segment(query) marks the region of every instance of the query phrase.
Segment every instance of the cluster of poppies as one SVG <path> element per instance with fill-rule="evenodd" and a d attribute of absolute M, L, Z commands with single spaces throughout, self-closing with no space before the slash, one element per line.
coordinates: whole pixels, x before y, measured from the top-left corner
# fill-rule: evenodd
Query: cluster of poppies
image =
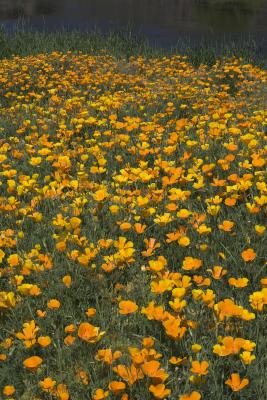
<path fill-rule="evenodd" d="M 193 67 L 185 56 L 155 58 L 133 57 L 129 60 L 117 59 L 106 54 L 94 55 L 56 52 L 21 58 L 16 56 L 1 61 L 0 72 L 0 394 L 2 399 L 92 399 L 145 400 L 155 399 L 188 400 L 241 399 L 263 398 L 267 395 L 265 382 L 266 314 L 267 307 L 266 238 L 267 185 L 266 180 L 266 137 L 267 127 L 266 93 L 267 71 L 236 58 L 219 60 L 212 66 Z"/>

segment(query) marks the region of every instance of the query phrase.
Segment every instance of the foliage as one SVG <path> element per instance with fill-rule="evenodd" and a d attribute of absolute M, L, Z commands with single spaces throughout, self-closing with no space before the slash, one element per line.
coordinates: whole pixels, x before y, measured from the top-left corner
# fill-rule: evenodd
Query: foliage
<path fill-rule="evenodd" d="M 203 38 L 195 43 L 190 36 L 181 36 L 177 39 L 177 43 L 170 48 L 162 48 L 153 44 L 139 32 L 138 32 L 129 24 L 121 29 L 110 31 L 104 35 L 96 28 L 90 32 L 70 31 L 62 29 L 55 32 L 40 32 L 31 30 L 22 20 L 18 22 L 13 32 L 7 33 L 4 28 L 0 29 L 0 59 L 12 57 L 14 55 L 24 56 L 33 55 L 37 55 L 41 53 L 50 53 L 54 51 L 78 53 L 79 51 L 93 55 L 102 55 L 104 51 L 118 59 L 125 58 L 129 60 L 131 56 L 141 56 L 147 58 L 153 58 L 176 55 L 183 55 L 188 57 L 188 61 L 195 66 L 199 66 L 202 62 L 209 65 L 214 65 L 216 61 L 225 57 L 230 57 L 243 58 L 244 62 L 248 62 L 263 68 L 267 69 L 267 61 L 266 52 L 264 48 L 266 45 L 264 39 L 255 41 L 253 35 L 246 36 L 233 40 L 225 36 L 217 39 L 212 36 L 210 40 Z"/>

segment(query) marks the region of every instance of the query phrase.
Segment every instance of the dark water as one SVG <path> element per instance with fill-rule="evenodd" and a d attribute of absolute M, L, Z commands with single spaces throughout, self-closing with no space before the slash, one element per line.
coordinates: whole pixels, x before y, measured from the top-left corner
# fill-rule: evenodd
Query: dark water
<path fill-rule="evenodd" d="M 237 41 L 248 37 L 254 39 L 262 51 L 267 52 L 267 0 L 0 0 L 0 22 L 4 27 L 6 31 L 12 31 L 19 17 L 23 17 L 26 24 L 36 30 L 54 31 L 62 28 L 67 29 L 90 30 L 96 27 L 104 32 L 116 29 L 124 28 L 126 24 L 131 24 L 135 31 L 144 34 L 151 43 L 164 47 L 174 46 L 182 37 L 190 37 L 194 43 L 203 39 L 207 39 L 211 42 L 223 38 Z"/>

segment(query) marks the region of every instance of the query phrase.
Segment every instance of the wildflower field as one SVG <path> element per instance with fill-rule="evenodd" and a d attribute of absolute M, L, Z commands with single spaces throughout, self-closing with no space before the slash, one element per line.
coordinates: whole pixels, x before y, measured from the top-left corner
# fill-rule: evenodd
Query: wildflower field
<path fill-rule="evenodd" d="M 109 55 L 53 52 L 34 56 L 1 59 L 0 69 L 0 399 L 39 400 L 59 399 L 178 400 L 267 399 L 266 316 L 267 305 L 266 240 L 267 187 L 266 183 L 267 71 L 238 58 L 221 59 L 211 66 L 193 66 L 186 56 L 156 57 L 149 59 L 139 56 L 119 60 Z"/>

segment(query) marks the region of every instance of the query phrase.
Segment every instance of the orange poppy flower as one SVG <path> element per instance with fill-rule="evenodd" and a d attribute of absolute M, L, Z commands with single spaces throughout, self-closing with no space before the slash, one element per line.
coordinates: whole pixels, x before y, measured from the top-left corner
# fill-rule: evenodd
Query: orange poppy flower
<path fill-rule="evenodd" d="M 194 270 L 199 269 L 202 265 L 202 260 L 201 260 L 197 258 L 189 257 L 185 257 L 185 259 L 183 261 L 182 268 L 185 270 Z"/>
<path fill-rule="evenodd" d="M 96 327 L 90 324 L 91 323 L 83 322 L 85 323 L 81 323 L 78 330 L 78 336 L 83 340 L 89 343 L 95 343 L 100 340 L 100 338 L 106 333 L 104 332 L 99 332 L 100 327 Z"/>
<path fill-rule="evenodd" d="M 87 386 L 89 383 L 89 378 L 88 373 L 84 370 L 81 369 L 80 371 L 78 368 L 76 376 L 79 382 L 80 382 L 84 385 Z"/>
<path fill-rule="evenodd" d="M 178 215 L 176 216 L 182 219 L 185 219 L 189 217 L 191 215 L 191 211 L 190 211 L 186 209 L 180 209 L 177 213 L 176 215 Z"/>
<path fill-rule="evenodd" d="M 145 308 L 146 307 L 142 307 L 141 313 L 146 315 L 149 320 L 156 320 L 161 321 L 165 319 L 167 315 L 167 314 L 166 310 L 165 312 L 163 306 L 156 306 L 154 305 L 154 301 L 153 301 L 149 303 L 149 305 Z"/>
<path fill-rule="evenodd" d="M 243 277 L 238 278 L 230 277 L 228 281 L 229 285 L 233 286 L 237 288 L 243 288 L 247 286 L 248 285 L 248 281 L 250 281 L 246 278 L 241 278 Z"/>
<path fill-rule="evenodd" d="M 217 280 L 219 280 L 224 276 L 227 274 L 227 269 L 223 269 L 223 267 L 219 266 L 214 266 L 213 269 L 206 269 L 208 270 L 206 271 L 211 273 L 213 278 Z"/>
<path fill-rule="evenodd" d="M 60 385 L 57 385 L 56 393 L 57 397 L 61 400 L 69 400 L 69 393 L 66 385 L 62 384 L 58 384 Z"/>
<path fill-rule="evenodd" d="M 127 222 L 124 222 L 120 224 L 120 228 L 122 231 L 126 231 L 130 230 L 132 226 L 131 223 Z"/>
<path fill-rule="evenodd" d="M 174 203 L 170 203 L 166 205 L 166 209 L 171 212 L 173 212 L 177 210 L 178 206 Z"/>
<path fill-rule="evenodd" d="M 24 360 L 23 365 L 24 363 L 25 368 L 29 368 L 28 369 L 33 371 L 37 369 L 42 363 L 43 362 L 42 358 L 41 358 L 37 356 L 33 356 Z"/>
<path fill-rule="evenodd" d="M 108 197 L 108 193 L 107 193 L 106 189 L 101 189 L 97 190 L 94 194 L 92 194 L 93 199 L 98 202 L 102 202 L 104 199 Z"/>
<path fill-rule="evenodd" d="M 105 391 L 102 389 L 97 389 L 94 394 L 93 396 L 93 400 L 103 400 L 107 398 L 109 394 L 109 391 Z"/>
<path fill-rule="evenodd" d="M 41 290 L 40 289 L 37 285 L 29 284 L 22 284 L 17 287 L 18 292 L 24 295 L 33 296 L 39 296 L 41 294 Z"/>
<path fill-rule="evenodd" d="M 48 301 L 47 306 L 50 309 L 57 309 L 59 308 L 61 304 L 60 303 L 57 299 L 50 299 L 52 300 Z"/>
<path fill-rule="evenodd" d="M 54 387 L 56 383 L 56 381 L 49 377 L 46 378 L 39 382 L 40 387 L 45 391 L 47 392 L 51 391 Z"/>
<path fill-rule="evenodd" d="M 144 256 L 149 257 L 153 254 L 156 249 L 160 247 L 160 243 L 159 242 L 157 243 L 155 238 L 151 238 L 148 240 L 149 239 L 144 239 L 145 245 L 146 243 L 147 250 L 140 253 Z"/>
<path fill-rule="evenodd" d="M 171 307 L 175 312 L 179 313 L 186 307 L 187 303 L 185 300 L 180 300 L 179 298 L 175 298 L 174 301 L 169 301 L 170 308 Z"/>
<path fill-rule="evenodd" d="M 205 293 L 203 290 L 202 299 L 201 299 L 209 308 L 213 307 L 215 298 L 215 294 L 214 294 L 213 290 L 207 289 Z"/>
<path fill-rule="evenodd" d="M 155 342 L 153 338 L 151 337 L 147 337 L 142 340 L 142 344 L 145 348 L 149 348 L 153 347 L 153 346 Z"/>
<path fill-rule="evenodd" d="M 71 346 L 74 342 L 76 338 L 75 337 L 71 335 L 67 335 L 64 339 L 64 344 L 68 346 Z"/>
<path fill-rule="evenodd" d="M 164 370 L 160 368 L 160 364 L 158 361 L 152 360 L 153 361 L 148 361 L 141 365 L 142 370 L 145 375 L 151 378 L 153 378 L 159 380 L 160 382 L 164 382 L 168 377 L 169 376 Z"/>
<path fill-rule="evenodd" d="M 70 287 L 72 280 L 70 275 L 65 275 L 62 280 L 65 286 L 68 288 Z"/>
<path fill-rule="evenodd" d="M 249 379 L 245 378 L 241 380 L 239 375 L 238 373 L 234 373 L 232 374 L 231 375 L 231 379 L 226 380 L 225 383 L 227 385 L 234 391 L 236 392 L 239 391 L 249 384 Z"/>
<path fill-rule="evenodd" d="M 98 361 L 102 361 L 108 365 L 110 365 L 116 360 L 122 356 L 122 353 L 119 351 L 115 351 L 113 354 L 111 349 L 99 349 L 95 357 L 96 360 Z"/>
<path fill-rule="evenodd" d="M 96 309 L 94 308 L 88 308 L 86 312 L 86 315 L 89 317 L 91 317 L 95 315 L 96 313 Z"/>
<path fill-rule="evenodd" d="M 187 362 L 187 358 L 185 357 L 182 358 L 178 357 L 172 356 L 169 360 L 170 363 L 177 366 L 181 365 L 185 365 Z"/>
<path fill-rule="evenodd" d="M 52 165 L 57 168 L 63 171 L 70 169 L 71 165 L 71 162 L 68 156 L 59 156 L 58 159 L 58 161 L 53 163 Z"/>
<path fill-rule="evenodd" d="M 46 315 L 46 311 L 38 310 L 37 309 L 36 313 L 39 318 L 44 318 Z"/>
<path fill-rule="evenodd" d="M 112 239 L 106 239 L 108 240 L 103 239 L 99 239 L 101 240 L 98 240 L 98 245 L 102 248 L 108 249 L 111 245 L 112 245 L 113 241 Z"/>
<path fill-rule="evenodd" d="M 147 226 L 145 225 L 143 225 L 139 223 L 135 223 L 134 226 L 134 228 L 137 234 L 141 234 L 144 233 L 145 230 Z"/>
<path fill-rule="evenodd" d="M 198 353 L 201 351 L 202 347 L 202 346 L 196 343 L 194 343 L 191 347 L 192 351 L 197 354 Z"/>
<path fill-rule="evenodd" d="M 18 254 L 12 254 L 8 257 L 7 261 L 8 263 L 11 267 L 18 266 L 20 262 L 20 260 Z"/>
<path fill-rule="evenodd" d="M 162 324 L 164 327 L 167 335 L 169 336 L 174 340 L 181 340 L 183 337 L 187 329 L 185 326 L 180 326 L 181 324 L 181 320 L 179 316 L 175 317 L 169 314 L 166 319 L 166 320 L 163 321 Z"/>
<path fill-rule="evenodd" d="M 256 258 L 256 254 L 254 250 L 251 248 L 247 248 L 249 249 L 244 250 L 241 254 L 242 257 L 245 262 L 249 262 L 254 260 Z"/>
<path fill-rule="evenodd" d="M 262 291 L 258 291 L 254 292 L 249 296 L 249 300 L 250 304 L 253 309 L 262 312 L 266 303 L 267 305 L 267 292 L 264 292 L 264 288 Z"/>
<path fill-rule="evenodd" d="M 73 324 L 69 324 L 71 325 L 67 325 L 64 329 L 64 332 L 67 333 L 72 333 L 76 330 L 76 326 Z"/>
<path fill-rule="evenodd" d="M 240 354 L 240 357 L 244 364 L 247 365 L 251 364 L 252 361 L 256 359 L 256 356 L 251 354 L 251 352 L 249 351 L 244 351 L 244 352 Z"/>
<path fill-rule="evenodd" d="M 175 231 L 177 232 L 172 232 L 165 235 L 167 236 L 166 243 L 170 243 L 179 239 L 181 235 L 180 231 Z"/>
<path fill-rule="evenodd" d="M 37 327 L 34 320 L 33 320 L 28 323 L 27 322 L 23 324 L 23 332 L 18 332 L 16 335 L 17 338 L 21 340 L 23 340 L 24 345 L 26 348 L 30 348 L 32 346 L 36 343 L 36 333 L 37 333 L 39 329 L 38 325 Z"/>
<path fill-rule="evenodd" d="M 137 311 L 138 309 L 138 307 L 136 303 L 129 300 L 125 301 L 120 301 L 119 304 L 119 309 L 120 307 L 119 313 L 122 315 L 126 315 L 131 314 Z"/>
<path fill-rule="evenodd" d="M 74 217 L 72 217 L 69 221 L 70 225 L 72 229 L 76 229 L 81 223 L 82 222 L 80 218 Z"/>
<path fill-rule="evenodd" d="M 249 313 L 248 311 L 244 309 L 240 306 L 236 305 L 232 299 L 225 299 L 214 305 L 214 310 L 220 321 L 223 321 L 225 318 L 234 317 L 247 320 L 256 318 L 255 317 L 254 313 Z"/>
<path fill-rule="evenodd" d="M 118 381 L 111 381 L 108 386 L 111 391 L 116 395 L 121 393 L 126 388 L 126 384 L 124 382 Z"/>
<path fill-rule="evenodd" d="M 37 340 L 40 346 L 42 347 L 46 347 L 50 345 L 51 343 L 51 338 L 48 336 L 40 336 Z"/>
<path fill-rule="evenodd" d="M 219 341 L 223 344 L 218 344 L 213 347 L 213 352 L 218 355 L 221 356 L 227 356 L 231 354 L 238 354 L 246 341 L 242 338 L 234 338 L 230 336 L 228 336 L 223 338 Z"/>
<path fill-rule="evenodd" d="M 206 375 L 208 374 L 208 370 L 209 364 L 207 361 L 198 362 L 200 361 L 192 361 L 192 368 L 189 370 L 194 373 L 201 376 L 202 375 Z"/>
<path fill-rule="evenodd" d="M 206 278 L 200 275 L 195 275 L 193 276 L 193 280 L 197 285 L 198 286 L 210 286 L 211 282 L 212 281 L 208 278 Z"/>
<path fill-rule="evenodd" d="M 185 236 L 181 236 L 178 240 L 178 244 L 182 247 L 186 247 L 190 245 L 190 241 L 189 237 Z"/>
<path fill-rule="evenodd" d="M 161 279 L 163 280 L 156 281 L 156 280 L 151 282 L 151 292 L 154 293 L 161 294 L 165 292 L 166 291 L 170 291 L 174 285 L 174 283 L 172 280 L 168 279 Z"/>
<path fill-rule="evenodd" d="M 198 392 L 194 391 L 190 394 L 185 394 L 180 396 L 179 399 L 180 400 L 200 400 L 201 398 L 201 394 Z"/>
<path fill-rule="evenodd" d="M 124 380 L 131 386 L 132 385 L 138 380 L 142 379 L 144 376 L 144 375 L 141 369 L 136 368 L 136 367 L 133 363 L 129 368 L 124 365 L 120 364 L 113 368 L 114 373 L 115 372 Z"/>
<path fill-rule="evenodd" d="M 59 241 L 61 242 L 57 242 L 55 247 L 56 247 L 57 250 L 61 252 L 64 252 L 66 250 L 67 246 L 65 241 Z"/>
<path fill-rule="evenodd" d="M 1 248 L 0 251 L 0 262 L 2 262 L 2 261 L 5 256 L 5 254 Z"/>
<path fill-rule="evenodd" d="M 255 228 L 256 233 L 261 236 L 263 236 L 266 230 L 265 226 L 261 225 L 255 225 L 254 230 Z"/>
<path fill-rule="evenodd" d="M 4 387 L 3 390 L 3 394 L 6 396 L 10 396 L 14 394 L 16 390 L 14 386 L 12 385 L 8 385 Z"/>
<path fill-rule="evenodd" d="M 154 272 L 159 272 L 163 270 L 166 266 L 167 265 L 167 261 L 165 257 L 161 256 L 159 256 L 157 260 L 150 260 L 149 263 L 149 269 Z"/>
<path fill-rule="evenodd" d="M 237 200 L 236 198 L 230 197 L 231 198 L 226 198 L 224 202 L 225 204 L 226 205 L 230 207 L 234 206 L 236 204 Z"/>
<path fill-rule="evenodd" d="M 233 222 L 228 220 L 224 220 L 221 225 L 220 223 L 218 226 L 220 230 L 222 230 L 226 232 L 230 232 L 232 229 L 234 225 L 234 223 Z"/>
<path fill-rule="evenodd" d="M 151 385 L 149 386 L 149 390 L 153 395 L 156 399 L 163 399 L 171 393 L 170 389 L 166 389 L 166 386 L 163 384 L 160 384 L 156 385 Z"/>
<path fill-rule="evenodd" d="M 129 354 L 131 355 L 131 358 L 133 362 L 137 367 L 138 364 L 138 366 L 146 361 L 148 357 L 146 356 L 148 356 L 147 352 L 141 351 L 137 348 L 132 347 L 128 347 Z"/>

